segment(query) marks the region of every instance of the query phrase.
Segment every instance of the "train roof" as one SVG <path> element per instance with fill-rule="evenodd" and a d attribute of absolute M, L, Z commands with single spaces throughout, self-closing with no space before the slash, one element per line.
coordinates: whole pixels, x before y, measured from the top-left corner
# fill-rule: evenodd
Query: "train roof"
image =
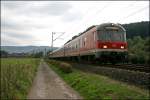
<path fill-rule="evenodd" d="M 63 47 L 64 46 L 60 47 L 57 49 L 51 52 L 52 53 L 56 52 L 63 48 Z"/>
<path fill-rule="evenodd" d="M 98 25 L 93 25 L 89 27 L 84 31 L 82 32 L 77 35 L 73 36 L 72 39 L 68 40 L 65 44 L 66 44 L 72 40 L 78 37 L 82 34 L 84 33 L 97 26 Z"/>
<path fill-rule="evenodd" d="M 97 30 L 100 31 L 98 30 L 103 30 L 105 28 L 103 27 L 109 26 L 113 26 L 120 27 L 123 31 L 127 31 L 121 26 L 123 25 L 116 23 L 118 24 L 112 23 L 102 23 L 104 24 L 97 25 L 93 25 L 89 27 L 84 31 L 80 33 L 79 34 L 72 37 L 72 39 L 68 40 L 64 45 L 76 38 L 78 37 L 84 33 L 90 30 L 95 27 L 96 27 Z M 56 52 L 63 48 L 63 46 L 57 49 L 50 53 L 52 53 Z"/>
<path fill-rule="evenodd" d="M 104 24 L 97 25 L 93 25 L 88 28 L 84 31 L 80 33 L 79 34 L 72 37 L 73 38 L 69 40 L 64 44 L 66 44 L 74 39 L 78 37 L 84 33 L 95 27 L 96 27 L 97 30 L 103 30 L 105 28 L 103 27 L 109 26 L 113 26 L 120 27 L 123 31 L 127 31 L 120 25 L 122 24 L 116 23 L 118 24 L 112 23 L 102 23 Z"/>
<path fill-rule="evenodd" d="M 97 25 L 97 30 L 100 31 L 98 30 L 103 30 L 105 28 L 103 27 L 109 26 L 113 26 L 120 27 L 123 31 L 127 31 L 120 25 L 122 24 L 116 23 L 118 24 L 112 23 L 102 23 L 104 24 Z"/>

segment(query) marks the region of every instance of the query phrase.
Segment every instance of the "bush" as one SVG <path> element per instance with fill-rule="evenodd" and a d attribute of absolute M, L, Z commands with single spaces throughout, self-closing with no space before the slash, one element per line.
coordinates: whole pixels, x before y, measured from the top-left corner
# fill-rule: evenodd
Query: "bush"
<path fill-rule="evenodd" d="M 150 56 L 149 57 L 150 53 L 149 51 L 150 47 L 149 44 L 150 38 L 149 37 L 145 38 L 141 38 L 140 36 L 137 36 L 132 39 L 128 39 L 128 43 L 129 57 L 129 62 L 137 64 L 137 63 L 142 64 L 149 64 Z"/>
<path fill-rule="evenodd" d="M 71 64 L 63 62 L 61 62 L 59 66 L 59 70 L 60 68 L 63 72 L 67 73 L 71 73 L 72 72 L 72 68 Z"/>
<path fill-rule="evenodd" d="M 66 73 L 71 73 L 72 71 L 72 65 L 68 63 L 60 61 L 54 60 L 50 60 L 46 59 L 46 60 L 48 63 L 57 67 L 62 71 Z"/>
<path fill-rule="evenodd" d="M 53 65 L 59 66 L 60 64 L 60 62 L 55 60 L 47 60 L 47 62 Z"/>

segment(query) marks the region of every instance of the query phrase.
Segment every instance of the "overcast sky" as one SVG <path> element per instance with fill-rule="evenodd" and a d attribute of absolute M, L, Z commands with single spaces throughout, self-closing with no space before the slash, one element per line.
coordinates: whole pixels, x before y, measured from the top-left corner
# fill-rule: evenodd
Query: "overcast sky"
<path fill-rule="evenodd" d="M 1 4 L 1 45 L 8 45 L 23 46 L 30 45 L 43 46 L 41 45 L 47 46 L 51 46 L 51 33 L 54 32 L 65 32 L 63 36 L 60 37 L 63 39 L 59 39 L 54 42 L 54 46 L 60 47 L 61 46 L 73 36 L 78 34 L 78 33 L 82 32 L 90 26 L 109 22 L 118 23 L 122 23 L 120 24 L 135 22 L 145 21 L 149 21 L 149 1 L 10 1 L 2 1 Z M 54 39 L 55 38 L 61 34 L 62 33 L 58 33 L 54 35 Z"/>

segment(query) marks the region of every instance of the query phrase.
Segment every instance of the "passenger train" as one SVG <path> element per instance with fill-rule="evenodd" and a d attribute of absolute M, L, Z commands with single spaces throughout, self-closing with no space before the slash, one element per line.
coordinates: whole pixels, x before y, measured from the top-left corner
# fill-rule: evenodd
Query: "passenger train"
<path fill-rule="evenodd" d="M 48 54 L 50 58 L 59 59 L 72 59 L 80 61 L 85 60 L 90 61 L 109 62 L 114 63 L 123 61 L 126 59 L 128 50 L 127 50 L 126 31 L 120 24 L 110 23 L 104 23 L 100 25 L 95 25 L 90 27 L 85 31 L 81 33 L 77 36 L 75 36 L 70 40 L 67 42 L 60 48 Z"/>

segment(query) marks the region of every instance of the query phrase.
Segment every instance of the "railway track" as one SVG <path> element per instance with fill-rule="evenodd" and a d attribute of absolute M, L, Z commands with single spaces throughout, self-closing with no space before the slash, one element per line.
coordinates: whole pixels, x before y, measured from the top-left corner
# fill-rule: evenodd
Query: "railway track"
<path fill-rule="evenodd" d="M 123 65 L 118 65 L 117 64 L 118 68 L 122 68 L 123 69 L 124 68 L 125 69 L 137 71 L 149 73 L 150 71 L 150 66 L 149 65 L 145 65 L 133 64 L 121 64 Z"/>
<path fill-rule="evenodd" d="M 102 64 L 98 65 L 97 66 L 101 67 L 99 66 L 107 67 L 116 68 L 128 70 L 135 71 L 144 72 L 149 73 L 150 72 L 150 68 L 149 65 L 145 65 L 133 64 L 122 64 L 110 65 L 112 64 L 104 65 L 100 65 Z"/>
<path fill-rule="evenodd" d="M 137 64 L 118 64 L 114 65 L 110 64 L 97 64 L 93 63 L 81 62 L 83 63 L 69 62 L 72 63 L 76 63 L 76 65 L 79 64 L 86 66 L 91 66 L 93 68 L 97 68 L 98 69 L 100 67 L 106 67 L 115 68 L 127 70 L 134 71 L 142 72 L 149 73 L 150 71 L 150 66 L 149 65 Z"/>

